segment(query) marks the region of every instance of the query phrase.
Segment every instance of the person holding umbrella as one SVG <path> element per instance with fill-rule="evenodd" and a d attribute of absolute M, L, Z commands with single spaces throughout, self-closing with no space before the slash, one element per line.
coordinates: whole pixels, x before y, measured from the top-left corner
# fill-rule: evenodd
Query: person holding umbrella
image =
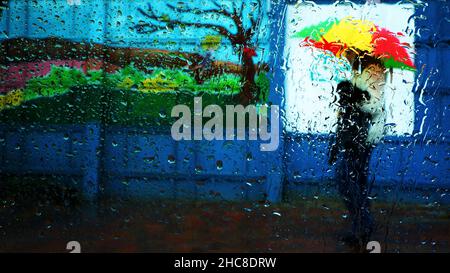
<path fill-rule="evenodd" d="M 366 57 L 364 61 L 360 59 L 362 73 L 357 74 L 357 69 L 353 69 L 356 74 L 352 81 L 345 81 L 338 84 L 337 91 L 339 97 L 339 109 L 336 135 L 330 144 L 329 161 L 330 165 L 336 162 L 341 155 L 337 165 L 337 182 L 338 189 L 349 212 L 352 223 L 352 234 L 346 237 L 345 241 L 359 251 L 364 249 L 365 245 L 369 242 L 373 229 L 374 222 L 370 210 L 368 179 L 369 163 L 374 146 L 382 139 L 385 120 L 385 114 L 383 100 L 383 87 L 385 83 L 385 76 L 384 67 L 377 59 Z"/>
<path fill-rule="evenodd" d="M 308 27 L 295 34 L 295 37 L 305 38 L 301 46 L 310 46 L 332 54 L 349 62 L 352 69 L 352 80 L 341 81 L 337 86 L 338 104 L 339 108 L 336 134 L 330 144 L 328 164 L 337 164 L 337 188 L 349 213 L 352 224 L 352 233 L 344 238 L 345 242 L 359 252 L 365 251 L 366 246 L 374 230 L 374 221 L 370 211 L 369 187 L 368 178 L 370 157 L 375 146 L 383 137 L 385 121 L 384 90 L 388 70 L 392 73 L 392 69 L 397 68 L 415 70 L 414 65 L 406 49 L 408 45 L 400 42 L 397 36 L 401 35 L 379 27 L 372 22 L 347 17 L 341 20 L 329 20 L 314 26 Z"/>

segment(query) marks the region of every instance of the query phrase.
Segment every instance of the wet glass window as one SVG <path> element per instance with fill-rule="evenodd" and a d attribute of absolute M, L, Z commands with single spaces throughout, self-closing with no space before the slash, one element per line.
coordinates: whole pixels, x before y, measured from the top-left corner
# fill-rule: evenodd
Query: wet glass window
<path fill-rule="evenodd" d="M 119 0 L 0 0 L 0 252 L 445 252 L 449 251 L 449 151 L 448 138 L 450 6 L 446 1 L 336 1 L 228 0 L 139 1 Z"/>

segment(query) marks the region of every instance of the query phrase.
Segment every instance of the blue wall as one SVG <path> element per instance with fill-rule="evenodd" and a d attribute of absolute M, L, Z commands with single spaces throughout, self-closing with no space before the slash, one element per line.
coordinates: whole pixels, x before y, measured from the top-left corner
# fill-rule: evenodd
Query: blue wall
<path fill-rule="evenodd" d="M 103 133 L 100 124 L 81 125 L 35 126 L 2 126 L 0 132 L 0 149 L 1 159 L 0 174 L 5 175 L 52 175 L 56 177 L 63 176 L 67 178 L 68 185 L 73 185 L 85 193 L 88 198 L 94 199 L 99 192 L 108 196 L 135 197 L 195 198 L 225 200 L 263 200 L 272 197 L 268 195 L 274 187 L 273 183 L 280 183 L 273 178 L 274 167 L 271 153 L 261 152 L 258 141 L 197 141 L 176 142 L 165 132 L 159 132 L 140 128 L 124 127 L 107 127 Z"/>

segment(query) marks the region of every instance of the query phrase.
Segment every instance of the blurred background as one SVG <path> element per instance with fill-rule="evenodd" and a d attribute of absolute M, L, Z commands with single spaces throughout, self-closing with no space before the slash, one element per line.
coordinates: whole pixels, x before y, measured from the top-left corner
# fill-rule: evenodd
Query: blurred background
<path fill-rule="evenodd" d="M 298 45 L 302 41 L 294 36 L 300 30 L 330 18 L 352 17 L 371 21 L 396 33 L 403 33 L 402 41 L 408 43 L 416 70 L 393 70 L 385 89 L 388 134 L 376 148 L 370 164 L 371 198 L 377 226 L 374 237 L 386 252 L 449 252 L 449 130 L 448 115 L 450 80 L 448 61 L 450 57 L 450 3 L 444 0 L 422 1 L 392 1 L 188 0 L 184 1 L 72 0 L 2 0 L 0 11 L 0 252 L 66 252 L 66 242 L 77 240 L 85 252 L 170 252 L 174 251 L 271 252 L 351 252 L 339 239 L 350 227 L 348 214 L 337 193 L 335 182 L 336 167 L 327 165 L 329 141 L 335 130 L 337 108 L 333 91 L 339 82 L 352 77 L 350 64 Z M 174 141 L 170 134 L 172 106 L 185 103 L 192 109 L 195 96 L 203 97 L 203 104 L 232 104 L 281 105 L 280 147 L 274 152 L 260 151 L 261 141 Z"/>

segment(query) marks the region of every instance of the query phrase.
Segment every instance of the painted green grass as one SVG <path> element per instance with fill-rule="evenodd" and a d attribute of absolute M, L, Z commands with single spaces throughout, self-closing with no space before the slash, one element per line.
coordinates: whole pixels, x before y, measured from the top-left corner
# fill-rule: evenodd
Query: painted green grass
<path fill-rule="evenodd" d="M 111 125 L 165 127 L 171 127 L 177 118 L 171 118 L 171 111 L 174 106 L 180 104 L 187 105 L 194 113 L 194 97 L 202 97 L 202 106 L 215 104 L 220 106 L 236 104 L 237 98 L 234 94 L 222 94 L 182 91 L 172 91 L 152 93 L 145 93 L 131 90 L 114 89 L 99 85 L 88 85 L 71 88 L 67 93 L 50 97 L 41 97 L 27 101 L 16 107 L 7 108 L 0 112 L 0 123 L 16 126 L 20 124 L 71 124 L 100 123 L 106 125 Z"/>
<path fill-rule="evenodd" d="M 190 73 L 181 70 L 157 69 L 150 73 L 146 73 L 130 66 L 110 75 L 101 71 L 91 71 L 85 74 L 81 70 L 54 66 L 48 76 L 34 78 L 29 81 L 24 89 L 16 92 L 23 92 L 20 101 L 13 106 L 9 105 L 0 112 L 0 122 L 9 124 L 20 123 L 73 124 L 91 122 L 100 122 L 110 124 L 141 124 L 164 125 L 172 124 L 174 120 L 170 116 L 171 109 L 178 104 L 188 105 L 193 109 L 193 98 L 200 95 L 203 99 L 203 105 L 212 104 L 222 105 L 231 104 L 236 104 L 236 97 L 240 91 L 241 84 L 239 76 L 232 74 L 224 74 L 209 79 L 202 84 L 198 84 Z M 259 74 L 256 79 L 256 83 L 261 89 L 261 100 L 267 102 L 270 82 L 266 74 Z"/>
<path fill-rule="evenodd" d="M 46 97 L 63 94 L 73 87 L 87 85 L 101 85 L 110 88 L 115 88 L 127 90 L 135 90 L 143 92 L 183 91 L 235 94 L 240 92 L 240 77 L 232 74 L 225 74 L 209 79 L 202 84 L 198 84 L 190 73 L 181 70 L 169 69 L 156 69 L 151 73 L 146 73 L 137 69 L 132 66 L 128 66 L 113 74 L 104 73 L 103 71 L 90 71 L 86 74 L 77 69 L 61 67 L 53 67 L 50 73 L 45 77 L 37 77 L 29 80 L 24 90 L 25 96 L 25 100 L 35 99 L 42 96 Z"/>
<path fill-rule="evenodd" d="M 193 110 L 193 101 L 195 96 L 202 96 L 204 105 L 209 104 L 216 104 L 220 105 L 233 104 L 234 96 L 230 94 L 219 94 L 205 93 L 201 94 L 185 91 L 171 91 L 152 93 L 108 88 L 101 85 L 87 85 L 72 88 L 63 94 L 46 97 L 40 97 L 27 101 L 16 107 L 4 109 L 0 114 L 0 123 L 11 124 L 35 123 L 44 124 L 80 124 L 90 122 L 99 122 L 105 124 L 138 125 L 149 125 L 160 126 L 171 125 L 176 120 L 170 117 L 172 107 L 178 104 L 186 104 Z"/>

